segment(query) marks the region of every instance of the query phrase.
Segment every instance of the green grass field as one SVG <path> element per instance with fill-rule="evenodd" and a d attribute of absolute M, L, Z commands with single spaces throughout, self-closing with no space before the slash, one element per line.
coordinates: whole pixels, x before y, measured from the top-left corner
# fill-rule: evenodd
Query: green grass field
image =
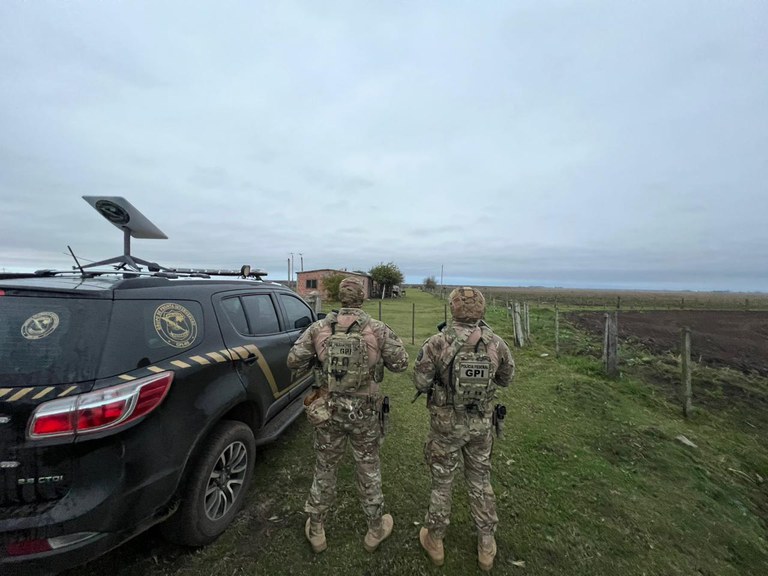
<path fill-rule="evenodd" d="M 480 287 L 489 303 L 495 302 L 501 305 L 508 300 L 527 301 L 533 304 L 540 304 L 552 307 L 557 303 L 561 309 L 600 310 L 607 309 L 638 310 L 642 309 L 671 310 L 768 310 L 768 294 L 762 293 L 675 291 L 655 291 L 596 289 L 575 289 L 532 287 Z M 450 287 L 445 287 L 445 294 L 450 293 Z"/>
<path fill-rule="evenodd" d="M 567 354 L 555 359 L 550 331 L 552 311 L 532 308 L 533 345 L 514 351 L 518 372 L 513 385 L 499 396 L 508 409 L 505 434 L 493 447 L 493 479 L 500 519 L 495 573 L 527 575 L 762 575 L 768 573 L 768 449 L 764 443 L 768 413 L 697 409 L 693 418 L 685 421 L 671 394 L 641 378 L 654 368 L 654 361 L 623 365 L 621 378 L 613 381 L 602 376 L 598 344 L 566 326 L 560 339 Z M 446 541 L 446 565 L 440 569 L 432 567 L 416 540 L 428 500 L 429 480 L 422 453 L 429 422 L 423 398 L 412 404 L 412 370 L 398 375 L 386 374 L 383 390 L 392 399 L 391 430 L 381 450 L 386 509 L 395 517 L 395 532 L 374 554 L 367 554 L 361 546 L 366 524 L 355 493 L 351 453 L 340 468 L 337 504 L 326 526 L 329 549 L 316 557 L 303 536 L 303 504 L 314 472 L 310 425 L 301 419 L 275 443 L 260 451 L 248 504 L 229 531 L 212 545 L 194 552 L 165 544 L 153 530 L 107 556 L 70 574 L 169 575 L 248 575 L 330 573 L 335 575 L 420 574 L 462 575 L 478 573 L 474 533 L 462 479 L 455 485 L 453 518 Z M 414 289 L 403 299 L 382 302 L 382 317 L 406 341 L 412 362 L 418 347 L 444 317 L 444 301 Z M 487 321 L 511 344 L 511 327 L 503 308 L 488 310 Z M 768 395 L 768 381 L 753 377 L 749 384 L 756 394 Z M 412 309 L 416 304 L 415 345 L 411 344 Z M 681 434 L 696 444 L 694 449 L 675 439 Z M 376 318 L 378 300 L 364 306 Z M 711 377 L 739 377 L 733 373 L 712 371 Z"/>

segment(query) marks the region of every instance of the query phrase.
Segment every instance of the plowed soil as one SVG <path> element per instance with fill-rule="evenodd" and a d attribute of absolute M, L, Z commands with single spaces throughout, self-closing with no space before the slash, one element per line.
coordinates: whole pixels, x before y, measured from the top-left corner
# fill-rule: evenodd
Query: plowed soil
<path fill-rule="evenodd" d="M 748 373 L 754 371 L 768 377 L 768 312 L 708 311 L 682 311 L 635 311 L 619 312 L 618 328 L 620 340 L 628 339 L 640 343 L 654 353 L 679 352 L 681 345 L 681 329 L 688 326 L 691 330 L 691 356 L 705 365 L 732 367 Z M 575 312 L 568 315 L 568 319 L 577 326 L 592 333 L 600 334 L 604 332 L 604 312 Z"/>

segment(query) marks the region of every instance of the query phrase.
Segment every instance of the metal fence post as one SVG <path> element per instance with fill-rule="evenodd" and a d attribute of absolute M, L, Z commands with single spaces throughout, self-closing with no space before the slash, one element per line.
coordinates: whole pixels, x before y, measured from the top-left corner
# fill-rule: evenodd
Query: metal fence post
<path fill-rule="evenodd" d="M 605 313 L 605 326 L 604 349 L 604 358 L 606 374 L 610 377 L 616 377 L 618 374 L 618 346 L 617 319 L 609 313 Z"/>
<path fill-rule="evenodd" d="M 690 328 L 684 327 L 681 333 L 681 359 L 682 381 L 682 393 L 683 411 L 684 417 L 688 418 L 692 411 L 692 402 L 691 398 L 692 394 L 691 367 L 691 349 Z"/>

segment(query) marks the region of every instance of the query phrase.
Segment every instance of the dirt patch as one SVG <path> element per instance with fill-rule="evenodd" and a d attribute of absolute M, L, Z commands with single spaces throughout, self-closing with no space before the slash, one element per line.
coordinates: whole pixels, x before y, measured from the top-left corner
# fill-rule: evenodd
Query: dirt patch
<path fill-rule="evenodd" d="M 680 392 L 680 371 L 678 359 L 670 356 L 679 354 L 681 346 L 681 329 L 686 326 L 691 329 L 691 345 L 694 364 L 693 376 L 694 404 L 724 412 L 731 412 L 745 431 L 768 430 L 768 316 L 765 312 L 703 311 L 628 311 L 619 313 L 619 336 L 623 344 L 629 346 L 619 353 L 624 359 L 623 366 L 647 382 L 664 391 L 669 400 L 677 403 Z M 575 312 L 567 315 L 568 322 L 600 339 L 604 331 L 604 312 Z"/>
<path fill-rule="evenodd" d="M 693 358 L 702 364 L 712 366 L 728 366 L 747 373 L 755 372 L 768 377 L 768 312 L 708 311 L 689 311 L 631 311 L 619 313 L 619 338 L 639 343 L 655 354 L 670 352 L 680 353 L 681 328 L 688 326 L 691 330 L 691 346 Z M 568 320 L 578 327 L 596 334 L 602 334 L 604 329 L 604 312 L 575 312 L 568 314 Z"/>

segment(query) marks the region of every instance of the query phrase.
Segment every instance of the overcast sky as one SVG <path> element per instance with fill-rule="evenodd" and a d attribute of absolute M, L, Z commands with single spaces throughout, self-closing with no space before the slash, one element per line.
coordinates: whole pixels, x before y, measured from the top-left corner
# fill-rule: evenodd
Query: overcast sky
<path fill-rule="evenodd" d="M 87 262 L 121 254 L 122 234 L 81 199 L 81 195 L 122 195 L 170 237 L 166 240 L 132 240 L 133 254 L 169 266 L 239 267 L 244 262 L 269 270 L 271 279 L 285 279 L 291 251 L 297 270 L 320 268 L 367 269 L 393 260 L 412 283 L 445 270 L 445 282 L 483 285 L 768 290 L 768 1 L 756 1 L 414 2 L 81 1 L 0 0 L 0 270 L 70 267 L 67 244 Z"/>

